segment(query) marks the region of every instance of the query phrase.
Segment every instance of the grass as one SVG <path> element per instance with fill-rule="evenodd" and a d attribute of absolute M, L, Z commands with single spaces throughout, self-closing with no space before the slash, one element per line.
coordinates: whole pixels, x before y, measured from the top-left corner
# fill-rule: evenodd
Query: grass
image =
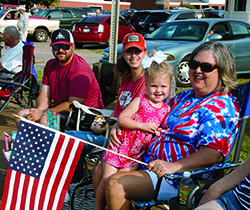
<path fill-rule="evenodd" d="M 91 51 L 97 53 L 98 54 L 102 54 L 103 50 L 104 49 L 92 49 Z M 79 49 L 75 48 L 74 50 L 77 51 L 90 51 L 88 49 Z"/>
<path fill-rule="evenodd" d="M 250 158 L 250 152 L 249 154 L 250 148 L 250 118 L 247 123 L 247 126 L 245 132 L 243 143 L 241 150 L 240 159 L 241 161 L 245 161 Z M 238 84 L 241 84 L 249 81 L 249 75 L 248 77 L 243 75 L 243 77 L 239 77 L 237 80 Z M 41 82 L 42 81 L 42 77 L 43 71 L 39 71 L 37 72 L 38 76 L 38 80 Z M 177 93 L 183 90 L 187 89 L 188 88 L 183 88 L 177 87 Z M 230 157 L 229 159 L 231 159 Z"/>

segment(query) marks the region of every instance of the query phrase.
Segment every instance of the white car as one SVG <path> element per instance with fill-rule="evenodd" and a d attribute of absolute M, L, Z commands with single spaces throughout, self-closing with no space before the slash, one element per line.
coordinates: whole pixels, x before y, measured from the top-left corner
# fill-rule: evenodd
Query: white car
<path fill-rule="evenodd" d="M 44 42 L 47 41 L 48 37 L 52 31 L 53 31 L 59 28 L 59 21 L 57 20 L 50 20 L 46 18 L 42 17 L 29 16 L 28 33 L 28 35 L 30 35 L 34 36 L 36 40 L 40 42 Z M 18 16 L 19 12 L 17 9 L 2 9 L 4 10 L 0 10 L 0 33 L 3 33 L 4 29 L 8 26 L 17 26 L 17 23 L 18 19 L 16 15 L 17 14 Z"/>

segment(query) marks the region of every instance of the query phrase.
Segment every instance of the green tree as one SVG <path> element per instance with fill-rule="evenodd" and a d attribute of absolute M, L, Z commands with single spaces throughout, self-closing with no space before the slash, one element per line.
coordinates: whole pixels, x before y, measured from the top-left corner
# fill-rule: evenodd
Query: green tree
<path fill-rule="evenodd" d="M 33 5 L 39 4 L 48 8 L 54 3 L 56 3 L 58 7 L 59 6 L 60 0 L 0 0 L 1 3 L 6 4 L 23 5 L 25 5 L 25 8 L 28 10 L 33 7 L 35 6 Z"/>

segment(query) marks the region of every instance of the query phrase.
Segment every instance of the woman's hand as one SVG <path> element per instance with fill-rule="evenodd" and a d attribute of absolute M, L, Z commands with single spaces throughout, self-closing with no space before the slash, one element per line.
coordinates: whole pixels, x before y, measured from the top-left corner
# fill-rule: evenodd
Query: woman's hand
<path fill-rule="evenodd" d="M 178 163 L 174 162 L 176 163 L 170 163 L 166 161 L 162 160 L 158 160 L 160 159 L 153 161 L 148 164 L 148 169 L 156 174 L 157 174 L 158 178 L 159 178 L 168 173 L 176 173 L 180 167 Z"/>
<path fill-rule="evenodd" d="M 111 147 L 112 149 L 115 145 L 115 147 L 119 147 L 119 146 L 121 143 L 117 137 L 117 135 L 121 135 L 122 131 L 122 129 L 116 122 L 110 131 L 109 136 L 109 144 Z"/>

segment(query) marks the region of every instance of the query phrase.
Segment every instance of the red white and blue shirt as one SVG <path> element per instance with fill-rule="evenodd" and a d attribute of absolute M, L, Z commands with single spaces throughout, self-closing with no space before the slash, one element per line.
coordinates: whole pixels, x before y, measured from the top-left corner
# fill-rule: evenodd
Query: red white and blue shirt
<path fill-rule="evenodd" d="M 208 146 L 217 150 L 226 158 L 238 132 L 240 115 L 240 106 L 237 99 L 230 93 L 224 95 L 219 92 L 208 95 L 202 98 L 194 98 L 194 90 L 190 89 L 182 92 L 170 100 L 169 105 L 171 109 L 164 118 L 162 123 L 162 127 L 164 130 L 160 136 L 154 137 L 149 145 L 147 150 L 143 157 L 143 162 L 149 163 L 150 162 L 157 159 L 161 159 L 170 162 L 174 162 L 184 158 L 199 150 L 199 146 L 203 145 Z"/>

